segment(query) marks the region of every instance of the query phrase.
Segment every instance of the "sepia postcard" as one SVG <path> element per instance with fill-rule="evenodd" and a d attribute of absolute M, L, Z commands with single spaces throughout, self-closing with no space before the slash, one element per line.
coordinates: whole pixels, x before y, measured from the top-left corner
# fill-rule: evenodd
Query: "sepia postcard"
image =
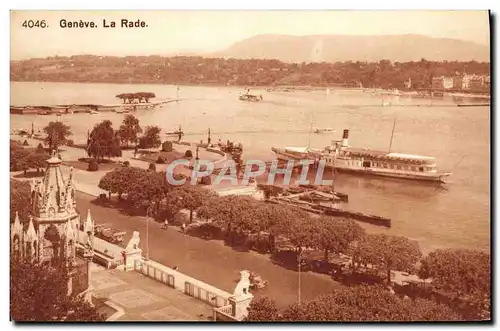
<path fill-rule="evenodd" d="M 490 15 L 489 11 L 158 11 L 10 11 L 10 319 L 14 322 L 127 322 L 408 322 L 491 322 L 491 84 Z"/>

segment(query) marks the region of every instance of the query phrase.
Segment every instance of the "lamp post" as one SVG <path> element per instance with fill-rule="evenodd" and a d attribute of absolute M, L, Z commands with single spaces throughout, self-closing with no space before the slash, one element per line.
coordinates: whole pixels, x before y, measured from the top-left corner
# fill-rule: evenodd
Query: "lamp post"
<path fill-rule="evenodd" d="M 302 255 L 302 248 L 299 248 L 298 257 L 297 255 L 298 267 L 298 303 L 300 306 L 301 302 L 301 273 Z"/>
<path fill-rule="evenodd" d="M 147 209 L 146 214 L 146 260 L 149 260 L 149 217 L 151 209 L 154 206 L 150 205 Z"/>

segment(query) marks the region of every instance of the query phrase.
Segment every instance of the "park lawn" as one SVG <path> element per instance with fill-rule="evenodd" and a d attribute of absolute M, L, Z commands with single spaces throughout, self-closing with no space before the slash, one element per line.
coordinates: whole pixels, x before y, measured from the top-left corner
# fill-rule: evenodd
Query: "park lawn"
<path fill-rule="evenodd" d="M 23 172 L 19 174 L 14 175 L 13 177 L 17 179 L 26 179 L 37 178 L 41 178 L 45 175 L 44 171 L 41 171 L 39 172 L 35 170 L 28 170 L 26 173 L 26 174 Z"/>
<path fill-rule="evenodd" d="M 159 151 L 141 155 L 138 159 L 149 163 L 156 163 L 157 159 L 161 156 L 165 161 L 165 163 L 170 163 L 175 160 L 184 158 L 184 154 L 178 151 L 172 150 L 174 151 L 169 152 Z"/>
<path fill-rule="evenodd" d="M 73 168 L 82 170 L 87 171 L 88 167 L 88 163 L 80 161 L 63 161 L 63 163 L 62 164 L 67 166 L 74 167 Z M 99 163 L 99 167 L 98 171 L 109 171 L 123 166 L 118 163 Z"/>

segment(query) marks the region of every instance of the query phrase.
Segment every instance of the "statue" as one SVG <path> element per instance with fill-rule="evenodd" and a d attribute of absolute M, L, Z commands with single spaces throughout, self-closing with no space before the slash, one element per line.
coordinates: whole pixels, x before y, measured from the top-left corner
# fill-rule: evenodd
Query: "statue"
<path fill-rule="evenodd" d="M 139 248 L 140 238 L 139 233 L 138 231 L 134 231 L 132 235 L 132 237 L 127 245 L 125 250 L 128 251 L 135 250 Z"/>
<path fill-rule="evenodd" d="M 246 270 L 242 270 L 244 271 L 240 271 L 241 278 L 235 289 L 233 294 L 236 298 L 249 296 L 250 294 L 249 289 L 250 291 L 250 281 L 249 276 L 250 278 L 250 272 Z"/>
<path fill-rule="evenodd" d="M 90 239 L 90 235 L 87 239 L 86 248 L 91 251 L 93 251 L 93 248 L 92 243 Z"/>

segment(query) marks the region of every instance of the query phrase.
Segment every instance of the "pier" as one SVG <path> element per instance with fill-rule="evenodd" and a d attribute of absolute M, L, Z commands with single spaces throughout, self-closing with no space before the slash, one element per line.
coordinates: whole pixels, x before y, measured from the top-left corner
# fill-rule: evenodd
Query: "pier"
<path fill-rule="evenodd" d="M 27 115 L 31 114 L 40 115 L 62 114 L 107 112 L 114 112 L 121 113 L 131 111 L 151 109 L 169 103 L 181 101 L 183 99 L 166 99 L 157 101 L 145 103 L 129 103 L 107 104 L 79 104 L 57 105 L 39 105 L 17 106 L 10 106 L 10 114 L 16 114 Z"/>

